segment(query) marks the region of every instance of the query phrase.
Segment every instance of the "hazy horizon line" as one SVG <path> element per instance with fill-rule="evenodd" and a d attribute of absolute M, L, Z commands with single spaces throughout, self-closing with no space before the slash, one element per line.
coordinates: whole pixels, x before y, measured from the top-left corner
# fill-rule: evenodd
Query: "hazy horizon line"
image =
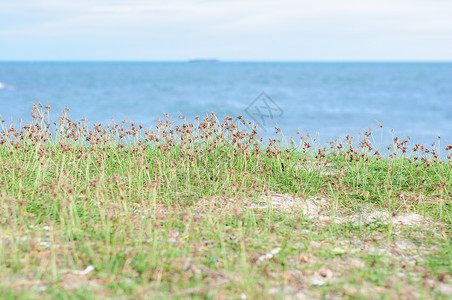
<path fill-rule="evenodd" d="M 184 60 L 172 60 L 134 59 L 111 59 L 107 60 L 93 59 L 32 59 L 28 60 L 24 59 L 16 59 L 8 60 L 0 59 L 0 63 L 19 62 L 30 63 L 53 62 L 66 62 L 70 63 L 87 62 L 121 62 L 154 63 L 181 63 L 204 64 L 229 63 L 452 63 L 452 60 L 231 60 L 225 59 L 225 60 L 214 58 L 217 60 L 212 62 L 206 61 L 189 61 L 192 59 L 188 58 Z"/>

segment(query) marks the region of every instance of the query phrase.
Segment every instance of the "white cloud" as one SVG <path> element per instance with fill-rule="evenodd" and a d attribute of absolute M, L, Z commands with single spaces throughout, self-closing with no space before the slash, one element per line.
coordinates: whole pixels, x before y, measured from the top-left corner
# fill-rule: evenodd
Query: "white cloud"
<path fill-rule="evenodd" d="M 423 37 L 435 39 L 432 44 L 440 42 L 441 37 L 452 36 L 452 1 L 402 0 L 383 0 L 379 1 L 353 0 L 319 0 L 315 1 L 299 0 L 251 0 L 247 1 L 157 0 L 153 1 L 135 0 L 124 1 L 114 0 L 81 0 L 77 1 L 47 0 L 24 0 L 17 4 L 0 0 L 0 36 L 18 39 L 37 38 L 44 39 L 115 40 L 143 41 L 148 40 L 154 48 L 170 39 L 179 47 L 178 40 L 188 41 L 204 38 L 232 43 L 240 42 L 245 44 L 240 49 L 252 48 L 264 43 L 264 39 L 277 40 L 281 43 L 294 44 L 293 39 L 316 39 L 334 36 L 339 39 L 378 37 L 396 42 L 398 37 L 401 41 Z"/>
<path fill-rule="evenodd" d="M 94 27 L 98 27 L 94 32 L 108 33 L 111 27 L 114 34 L 118 27 L 141 26 L 158 29 L 161 25 L 170 27 L 190 23 L 210 26 L 217 30 L 224 30 L 228 33 L 239 33 L 281 28 L 286 30 L 285 26 L 291 26 L 297 29 L 318 31 L 317 27 L 322 30 L 337 30 L 338 26 L 348 28 L 352 31 L 376 30 L 386 27 L 392 31 L 403 30 L 419 30 L 452 29 L 452 19 L 449 14 L 452 10 L 452 1 L 429 2 L 417 0 L 388 0 L 374 1 L 352 0 L 319 0 L 315 1 L 295 0 L 270 1 L 266 0 L 236 1 L 201 1 L 197 0 L 161 1 L 107 1 L 101 0 L 89 1 L 85 0 L 75 1 L 38 0 L 17 4 L 2 4 L 2 10 L 8 14 L 17 13 L 19 18 L 28 10 L 32 14 L 48 14 L 48 20 L 41 20 L 36 24 L 17 27 L 1 32 L 15 34 L 39 34 L 46 35 L 74 33 L 92 35 Z M 332 25 L 329 29 L 328 24 Z"/>

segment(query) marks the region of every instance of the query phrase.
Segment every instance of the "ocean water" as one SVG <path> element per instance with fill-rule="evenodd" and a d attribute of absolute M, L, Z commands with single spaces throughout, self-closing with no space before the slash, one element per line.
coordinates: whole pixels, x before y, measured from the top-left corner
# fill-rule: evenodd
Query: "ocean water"
<path fill-rule="evenodd" d="M 389 144 L 392 137 L 392 128 L 398 137 L 410 136 L 413 142 L 429 145 L 441 136 L 441 145 L 452 144 L 452 63 L 380 63 L 230 62 L 206 63 L 172 62 L 0 62 L 0 114 L 8 121 L 29 120 L 32 105 L 39 102 L 51 105 L 54 112 L 53 119 L 66 106 L 70 108 L 69 117 L 75 121 L 86 117 L 92 123 L 109 123 L 114 116 L 114 121 L 131 120 L 150 128 L 165 111 L 176 120 L 180 113 L 191 119 L 198 115 L 204 115 L 212 111 L 216 112 L 218 117 L 242 115 L 260 124 L 260 133 L 267 138 L 273 135 L 274 126 L 280 127 L 286 136 L 295 136 L 297 130 L 304 134 L 309 132 L 323 142 L 337 138 L 344 138 L 347 134 L 356 135 L 369 126 L 373 128 L 376 142 L 381 143 L 381 130 L 377 128 L 378 123 L 383 125 L 383 145 Z"/>

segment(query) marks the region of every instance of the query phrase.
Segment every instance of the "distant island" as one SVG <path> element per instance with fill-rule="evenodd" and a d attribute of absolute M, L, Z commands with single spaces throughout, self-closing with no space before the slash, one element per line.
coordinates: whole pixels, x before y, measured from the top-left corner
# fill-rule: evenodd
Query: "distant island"
<path fill-rule="evenodd" d="M 211 63 L 212 62 L 218 62 L 220 61 L 216 58 L 191 58 L 187 61 L 191 63 L 196 63 L 203 62 L 203 63 L 207 62 Z"/>

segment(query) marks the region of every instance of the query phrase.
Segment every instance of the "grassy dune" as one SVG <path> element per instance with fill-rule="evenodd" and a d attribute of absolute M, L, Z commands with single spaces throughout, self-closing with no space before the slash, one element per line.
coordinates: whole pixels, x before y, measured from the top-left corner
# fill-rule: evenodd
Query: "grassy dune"
<path fill-rule="evenodd" d="M 3 124 L 0 140 L 0 298 L 161 299 L 210 298 L 218 299 L 391 298 L 447 298 L 452 296 L 452 166 L 450 145 L 442 148 L 449 156 L 438 158 L 439 149 L 428 149 L 406 140 L 396 139 L 388 148 L 376 149 L 371 131 L 321 147 L 306 135 L 292 139 L 263 141 L 253 129 L 246 129 L 247 121 L 240 117 L 220 121 L 212 114 L 189 124 L 182 116 L 178 126 L 167 118 L 156 123 L 153 131 L 133 123 L 88 126 L 86 122 L 72 122 L 64 112 L 55 124 L 50 123 L 49 108 L 39 107 L 33 108 L 31 124 Z"/>

